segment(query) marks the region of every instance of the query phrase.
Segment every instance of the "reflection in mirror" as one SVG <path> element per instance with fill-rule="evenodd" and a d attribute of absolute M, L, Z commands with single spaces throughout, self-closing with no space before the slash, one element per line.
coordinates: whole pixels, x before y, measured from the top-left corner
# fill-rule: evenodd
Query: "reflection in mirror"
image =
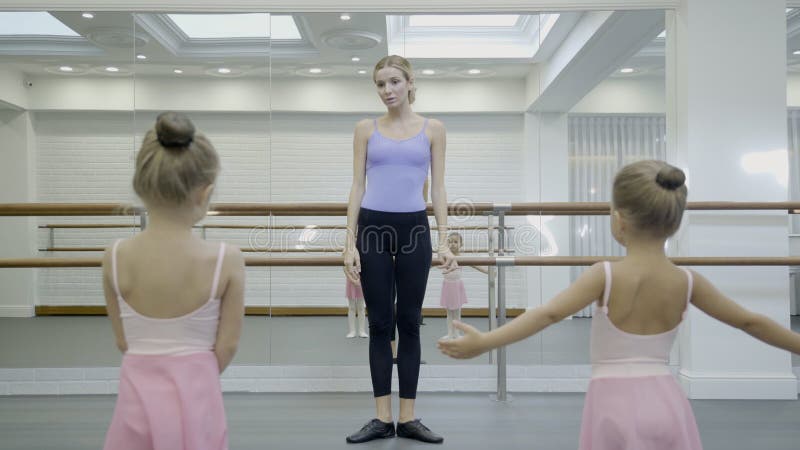
<path fill-rule="evenodd" d="M 463 255 L 498 254 L 497 220 L 473 212 L 477 202 L 608 201 L 609 178 L 620 164 L 647 157 L 669 158 L 664 145 L 664 14 L 658 11 L 589 11 L 483 15 L 410 15 L 306 13 L 290 14 L 229 14 L 97 13 L 90 20 L 79 13 L 41 13 L 38 19 L 6 16 L 4 44 L 2 104 L 5 127 L 29 127 L 32 138 L 20 144 L 35 148 L 37 172 L 25 181 L 38 187 L 27 195 L 39 201 L 90 201 L 135 202 L 130 185 L 135 151 L 160 110 L 186 111 L 219 149 L 223 167 L 213 202 L 345 202 L 351 185 L 353 127 L 359 120 L 378 118 L 386 112 L 371 80 L 374 63 L 389 53 L 407 57 L 415 68 L 416 113 L 441 120 L 447 128 L 446 184 L 448 199 L 461 212 L 448 220 L 463 236 Z M 275 313 L 268 327 L 263 316 L 249 316 L 237 364 L 365 364 L 367 339 L 349 338 L 344 278 L 339 267 L 248 268 L 247 306 Z M 254 255 L 297 257 L 338 255 L 344 242 L 344 216 L 207 217 L 196 231 L 208 239 L 232 242 Z M 606 216 L 530 216 L 508 216 L 504 250 L 511 255 L 610 255 L 620 251 L 609 239 Z M 508 350 L 510 364 L 587 364 L 586 321 L 578 317 Z M 507 305 L 511 316 L 542 303 L 569 284 L 581 268 L 507 268 Z M 97 283 L 82 272 L 63 270 L 38 277 L 40 304 L 102 303 Z M 439 300 L 443 275 L 435 268 L 430 272 L 423 322 L 423 359 L 433 364 L 486 364 L 491 356 L 457 363 L 438 354 L 434 341 L 448 332 Z M 469 303 L 461 309 L 466 321 L 483 329 L 489 328 L 490 280 L 484 273 L 466 268 L 461 272 Z M 55 230 L 55 245 L 102 246 L 118 235 L 131 235 L 137 228 L 85 232 Z M 87 279 L 80 292 L 93 292 L 91 299 L 59 287 L 58 279 Z M 56 28 L 45 32 L 18 28 L 47 21 Z M 35 238 L 44 248 L 52 233 L 42 228 Z M 92 164 L 76 164 L 75 153 Z"/>
<path fill-rule="evenodd" d="M 786 8 L 788 34 L 787 39 L 787 82 L 788 148 L 788 183 L 789 201 L 800 202 L 800 35 L 792 31 L 800 24 L 800 8 Z M 800 267 L 796 266 L 789 267 L 791 300 L 790 301 L 790 309 L 793 328 L 797 329 L 800 324 L 800 320 L 797 316 L 800 312 Z M 794 256 L 800 255 L 800 210 L 795 210 L 791 217 L 789 255 Z M 792 359 L 794 367 L 800 365 L 800 357 L 793 354 Z"/>
<path fill-rule="evenodd" d="M 573 33 L 540 72 L 538 97 L 526 115 L 534 126 L 541 157 L 539 164 L 540 201 L 610 202 L 613 176 L 624 164 L 643 159 L 675 159 L 666 153 L 664 12 L 659 11 L 584 12 L 576 26 L 583 34 Z M 544 255 L 549 247 L 557 246 L 556 255 L 571 256 L 616 256 L 624 254 L 624 249 L 611 237 L 608 215 L 578 215 L 574 216 L 541 216 L 537 225 L 551 234 L 552 242 L 542 240 L 540 249 Z M 577 312 L 574 318 L 555 325 L 541 334 L 540 364 L 586 364 L 589 360 L 589 328 L 592 306 Z M 538 270 L 541 297 L 533 302 L 546 301 L 573 281 L 584 271 L 586 267 L 544 267 Z M 554 65 L 558 61 L 568 57 L 566 64 Z M 592 46 L 590 52 L 580 53 L 588 46 Z"/>
<path fill-rule="evenodd" d="M 265 13 L 235 14 L 183 14 L 137 13 L 135 19 L 137 36 L 141 37 L 135 48 L 135 125 L 137 146 L 146 131 L 153 126 L 156 116 L 163 110 L 185 111 L 198 128 L 208 136 L 219 153 L 221 168 L 214 190 L 212 203 L 265 203 L 270 201 L 271 153 L 270 120 L 270 65 L 273 42 L 295 42 L 299 37 L 291 16 L 273 16 Z M 233 365 L 262 365 L 269 362 L 271 320 L 264 318 L 270 314 L 270 267 L 247 267 L 245 302 L 250 315 L 245 318 L 240 346 Z M 196 225 L 194 234 L 210 241 L 221 241 L 240 247 L 246 256 L 264 254 L 262 250 L 268 246 L 270 216 L 217 216 L 212 213 Z"/>
<path fill-rule="evenodd" d="M 350 189 L 353 169 L 353 129 L 356 122 L 367 117 L 377 117 L 384 110 L 372 82 L 372 70 L 376 62 L 387 54 L 386 15 L 373 13 L 353 13 L 345 17 L 331 13 L 292 14 L 302 39 L 294 43 L 274 40 L 272 50 L 270 195 L 273 202 L 285 203 L 316 202 L 346 203 Z M 270 295 L 273 307 L 271 343 L 271 363 L 287 365 L 367 365 L 367 351 L 366 326 L 363 307 L 355 297 L 352 303 L 347 299 L 345 280 L 341 267 L 274 267 L 271 272 Z M 346 218 L 342 216 L 307 216 L 275 217 L 271 246 L 289 252 L 273 256 L 307 257 L 340 255 L 344 244 Z M 351 318 L 353 322 L 353 337 L 349 338 Z"/>
<path fill-rule="evenodd" d="M 86 18 L 79 12 L 31 12 L 0 12 L 0 138 L 3 148 L 2 178 L 14 188 L 6 190 L 3 202 L 80 203 L 132 203 L 133 197 L 131 186 L 133 145 L 131 137 L 133 120 L 132 99 L 133 48 L 136 38 L 130 13 L 100 13 Z M 116 366 L 121 358 L 106 318 L 98 316 L 70 316 L 59 318 L 57 330 L 43 321 L 12 322 L 14 336 L 32 345 L 9 347 L 2 360 L 5 367 L 71 367 Z M 129 216 L 68 216 L 8 218 L 0 226 L 0 234 L 8 237 L 2 246 L 3 257 L 100 257 L 104 248 L 116 239 L 128 237 L 139 230 L 140 218 Z M 91 268 L 51 268 L 2 273 L 4 291 L 28 300 L 45 314 L 55 306 L 87 305 L 90 311 L 103 311 L 104 303 L 101 270 Z"/>

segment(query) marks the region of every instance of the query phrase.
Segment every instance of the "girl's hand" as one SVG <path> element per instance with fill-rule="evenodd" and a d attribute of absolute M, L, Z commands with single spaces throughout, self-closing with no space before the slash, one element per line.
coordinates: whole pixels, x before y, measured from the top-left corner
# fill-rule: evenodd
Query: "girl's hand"
<path fill-rule="evenodd" d="M 438 341 L 437 346 L 442 353 L 453 358 L 462 359 L 466 359 L 473 358 L 485 352 L 487 349 L 483 343 L 484 339 L 484 334 L 474 327 L 462 322 L 453 320 L 454 327 L 464 333 L 462 337 L 453 340 L 441 339 Z"/>
<path fill-rule="evenodd" d="M 344 266 L 344 272 L 347 278 L 352 282 L 356 284 L 360 284 L 360 270 L 361 272 L 360 255 L 355 249 L 347 249 L 343 252 Z"/>
<path fill-rule="evenodd" d="M 438 249 L 438 254 L 441 264 L 441 269 L 443 273 L 450 273 L 458 268 L 458 264 L 456 258 L 450 249 L 446 247 Z"/>

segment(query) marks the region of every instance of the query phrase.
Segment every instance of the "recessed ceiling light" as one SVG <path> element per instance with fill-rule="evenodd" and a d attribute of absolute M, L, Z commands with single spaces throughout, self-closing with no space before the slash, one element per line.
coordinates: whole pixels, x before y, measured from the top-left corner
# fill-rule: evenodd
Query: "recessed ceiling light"
<path fill-rule="evenodd" d="M 431 75 L 435 74 L 435 70 L 429 69 L 425 69 L 421 72 L 425 75 Z"/>
<path fill-rule="evenodd" d="M 84 12 L 83 14 L 82 12 L 82 17 L 88 19 L 92 19 L 94 18 L 94 14 L 89 12 Z"/>
<path fill-rule="evenodd" d="M 351 58 L 351 61 L 355 62 L 359 62 L 361 59 L 359 57 L 355 56 Z"/>
<path fill-rule="evenodd" d="M 107 67 L 104 69 L 108 72 L 119 72 L 119 68 L 111 66 Z"/>
<path fill-rule="evenodd" d="M 318 74 L 322 72 L 322 69 L 320 68 L 311 68 L 310 70 L 309 68 L 309 73 L 316 74 Z"/>
<path fill-rule="evenodd" d="M 68 66 L 63 66 L 59 67 L 59 70 L 63 72 L 72 72 L 74 69 L 72 67 Z"/>
<path fill-rule="evenodd" d="M 183 72 L 183 70 L 179 69 L 175 69 L 172 71 L 176 74 L 182 74 Z"/>
<path fill-rule="evenodd" d="M 227 68 L 220 68 L 216 71 L 221 74 L 227 74 L 231 73 L 231 69 Z"/>
<path fill-rule="evenodd" d="M 340 16 L 340 20 L 344 21 L 348 21 L 351 20 L 351 16 L 348 14 L 341 14 Z"/>
<path fill-rule="evenodd" d="M 362 68 L 362 70 L 358 70 L 358 72 L 356 73 L 363 75 L 367 73 L 365 69 L 364 71 Z"/>
<path fill-rule="evenodd" d="M 468 73 L 473 75 L 480 74 L 481 72 L 481 70 L 479 69 L 472 69 L 468 70 Z"/>
<path fill-rule="evenodd" d="M 634 69 L 632 68 L 624 68 L 619 71 L 622 73 L 633 73 L 634 71 Z"/>
<path fill-rule="evenodd" d="M 147 59 L 147 56 L 143 54 L 137 54 L 136 58 L 140 60 L 144 60 Z"/>
<path fill-rule="evenodd" d="M 793 55 L 800 55 L 800 50 L 795 50 L 793 53 Z"/>

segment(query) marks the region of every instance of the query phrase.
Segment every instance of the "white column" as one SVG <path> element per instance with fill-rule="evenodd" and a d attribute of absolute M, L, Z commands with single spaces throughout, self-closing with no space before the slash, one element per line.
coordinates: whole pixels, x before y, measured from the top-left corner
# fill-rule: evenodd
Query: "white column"
<path fill-rule="evenodd" d="M 33 169 L 34 155 L 33 133 L 29 113 L 15 110 L 0 110 L 0 174 L 2 185 L 0 189 L 0 203 L 21 203 L 34 201 L 34 173 Z M 0 297 L 0 317 L 28 317 L 34 315 L 35 295 L 36 286 L 34 269 L 0 269 L 0 285 L 3 291 Z M 0 217 L 0 258 L 26 258 L 36 256 L 36 220 L 28 217 Z"/>
<path fill-rule="evenodd" d="M 676 161 L 688 171 L 689 201 L 787 201 L 786 36 L 785 0 L 684 0 L 667 22 L 667 58 L 668 138 Z M 690 398 L 729 398 L 796 399 L 798 385 L 792 373 L 790 353 L 771 347 L 692 308 L 680 336 L 680 379 Z M 786 256 L 788 248 L 788 219 L 785 212 L 717 211 L 686 213 L 679 253 L 690 256 Z M 710 279 L 720 290 L 746 308 L 765 314 L 785 326 L 789 326 L 789 296 L 788 269 L 784 267 L 700 267 L 693 269 Z"/>

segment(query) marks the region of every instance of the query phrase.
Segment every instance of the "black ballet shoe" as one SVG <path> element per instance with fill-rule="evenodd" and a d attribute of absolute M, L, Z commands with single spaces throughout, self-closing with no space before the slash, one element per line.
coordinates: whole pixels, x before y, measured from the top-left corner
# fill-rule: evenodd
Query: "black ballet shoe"
<path fill-rule="evenodd" d="M 400 437 L 417 440 L 422 442 L 439 444 L 443 442 L 444 438 L 431 431 L 429 428 L 422 424 L 419 419 L 415 419 L 415 420 L 403 423 L 398 423 L 396 432 L 398 437 Z"/>
<path fill-rule="evenodd" d="M 376 418 L 364 425 L 358 432 L 346 437 L 346 443 L 362 443 L 378 439 L 392 438 L 396 435 L 394 423 L 385 423 Z"/>

